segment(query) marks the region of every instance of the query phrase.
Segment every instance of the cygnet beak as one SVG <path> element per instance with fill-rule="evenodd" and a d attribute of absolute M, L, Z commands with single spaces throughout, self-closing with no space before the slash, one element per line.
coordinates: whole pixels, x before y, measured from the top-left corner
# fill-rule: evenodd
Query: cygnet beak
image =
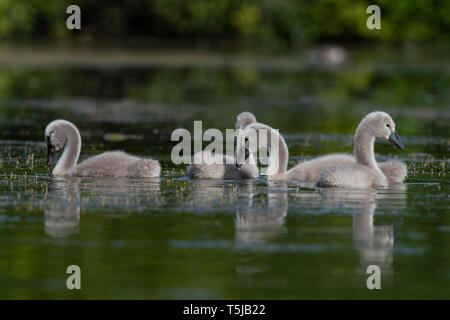
<path fill-rule="evenodd" d="M 51 144 L 47 144 L 48 153 L 47 156 L 47 166 L 49 170 L 54 164 L 56 159 L 56 153 L 55 149 Z"/>
<path fill-rule="evenodd" d="M 403 150 L 404 150 L 404 146 L 402 141 L 399 136 L 394 130 L 389 136 L 388 140 L 400 149 Z"/>

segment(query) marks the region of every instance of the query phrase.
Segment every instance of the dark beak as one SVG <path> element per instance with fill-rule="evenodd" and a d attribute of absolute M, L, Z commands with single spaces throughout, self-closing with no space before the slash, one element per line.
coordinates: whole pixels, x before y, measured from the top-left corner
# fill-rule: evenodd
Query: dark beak
<path fill-rule="evenodd" d="M 54 164 L 56 159 L 56 152 L 54 147 L 49 144 L 47 146 L 48 150 L 47 159 L 47 166 L 49 170 Z"/>
<path fill-rule="evenodd" d="M 403 150 L 404 150 L 404 146 L 403 143 L 398 134 L 395 131 L 391 133 L 388 140 L 400 149 Z"/>

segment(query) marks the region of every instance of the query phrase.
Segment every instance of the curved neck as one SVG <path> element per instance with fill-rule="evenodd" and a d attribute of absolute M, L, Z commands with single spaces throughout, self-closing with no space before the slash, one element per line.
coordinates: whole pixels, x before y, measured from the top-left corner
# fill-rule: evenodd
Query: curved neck
<path fill-rule="evenodd" d="M 253 178 L 257 178 L 259 174 L 259 172 L 256 161 L 256 160 L 251 152 L 248 157 L 245 161 L 240 170 L 246 175 Z"/>
<path fill-rule="evenodd" d="M 357 163 L 367 166 L 373 169 L 382 174 L 381 170 L 379 168 L 375 159 L 374 148 L 375 137 L 368 132 L 365 128 L 360 125 L 357 129 L 355 133 L 354 142 L 354 155 L 356 159 Z"/>
<path fill-rule="evenodd" d="M 268 137 L 268 144 L 270 152 L 269 159 L 269 165 L 267 169 L 267 177 L 270 181 L 286 174 L 288 163 L 289 154 L 287 146 L 285 141 L 283 137 L 279 133 L 279 132 L 271 128 Z"/>
<path fill-rule="evenodd" d="M 67 123 L 62 125 L 66 134 L 67 139 L 66 141 L 64 150 L 62 155 L 54 169 L 53 172 L 54 175 L 66 175 L 71 173 L 74 169 L 77 163 L 80 154 L 81 146 L 81 138 L 78 129 L 74 125 Z"/>

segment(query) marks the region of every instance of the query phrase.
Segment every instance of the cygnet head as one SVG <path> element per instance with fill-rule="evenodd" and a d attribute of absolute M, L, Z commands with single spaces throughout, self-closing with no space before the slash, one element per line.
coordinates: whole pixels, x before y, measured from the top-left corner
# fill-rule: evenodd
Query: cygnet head
<path fill-rule="evenodd" d="M 395 124 L 390 115 L 384 112 L 378 111 L 377 112 L 373 112 L 366 115 L 358 126 L 357 131 L 360 130 L 368 131 L 370 134 L 376 138 L 384 138 L 388 140 L 400 149 L 404 151 L 404 146 L 402 142 L 395 129 Z"/>
<path fill-rule="evenodd" d="M 238 136 L 240 135 L 243 129 L 249 125 L 257 122 L 256 117 L 250 112 L 242 112 L 236 117 L 235 130 L 236 130 L 235 135 L 235 139 L 234 144 L 237 145 Z M 248 141 L 246 140 L 245 156 L 244 159 L 247 159 L 249 155 L 248 145 Z M 242 163 L 238 164 L 235 165 L 240 168 L 242 164 Z M 236 154 L 240 154 L 238 151 Z"/>
<path fill-rule="evenodd" d="M 48 124 L 45 130 L 45 139 L 47 146 L 48 155 L 47 156 L 47 165 L 49 168 L 53 165 L 56 160 L 57 154 L 62 150 L 63 150 L 69 139 L 68 132 L 68 128 L 74 129 L 79 138 L 79 134 L 74 124 L 68 121 L 64 120 L 56 120 Z"/>
<path fill-rule="evenodd" d="M 235 128 L 236 130 L 245 128 L 248 125 L 253 123 L 257 123 L 256 118 L 252 113 L 248 112 L 242 112 L 237 116 L 236 121 Z"/>

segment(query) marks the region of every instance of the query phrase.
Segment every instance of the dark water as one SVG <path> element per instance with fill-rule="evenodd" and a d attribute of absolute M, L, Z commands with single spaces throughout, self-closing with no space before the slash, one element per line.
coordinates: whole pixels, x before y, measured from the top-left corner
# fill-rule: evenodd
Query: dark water
<path fill-rule="evenodd" d="M 92 62 L 41 64 L 8 57 L 0 58 L 0 298 L 137 298 L 200 299 L 421 298 L 450 298 L 450 254 L 449 179 L 448 175 L 450 64 L 446 52 L 409 50 L 398 52 L 386 50 L 352 50 L 342 64 L 332 65 L 291 55 L 287 57 L 230 57 L 208 60 L 179 57 L 133 63 L 125 59 L 108 64 L 108 54 Z M 407 149 L 402 153 L 383 140 L 376 144 L 377 159 L 384 160 L 394 157 L 408 163 L 408 177 L 405 184 L 375 190 L 323 189 L 302 182 L 268 183 L 262 178 L 245 182 L 219 181 L 191 181 L 183 176 L 187 167 L 171 164 L 170 153 L 175 143 L 170 141 L 170 132 L 179 127 L 192 129 L 194 120 L 203 120 L 203 128 L 233 129 L 236 115 L 242 111 L 253 111 L 260 121 L 280 129 L 288 144 L 291 166 L 301 160 L 332 152 L 352 152 L 352 134 L 361 118 L 372 110 L 382 110 L 391 114 Z M 83 141 L 81 159 L 107 150 L 120 149 L 142 156 L 152 156 L 162 163 L 161 179 L 56 179 L 50 177 L 45 166 L 46 151 L 43 136 L 45 125 L 57 118 L 69 119 L 79 127 Z M 66 289 L 66 267 L 74 263 L 82 269 L 82 290 Z M 366 268 L 374 264 L 381 268 L 381 290 L 368 290 Z"/>

